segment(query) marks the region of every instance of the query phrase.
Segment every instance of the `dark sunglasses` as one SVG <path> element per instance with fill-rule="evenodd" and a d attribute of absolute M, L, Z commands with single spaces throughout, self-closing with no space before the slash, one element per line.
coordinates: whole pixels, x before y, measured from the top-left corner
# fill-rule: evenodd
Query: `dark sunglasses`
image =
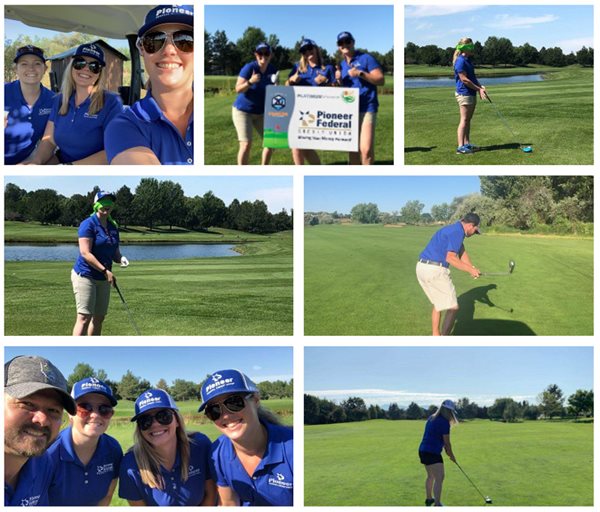
<path fill-rule="evenodd" d="M 102 404 L 96 407 L 92 404 L 83 402 L 85 403 L 77 403 L 77 415 L 82 418 L 86 418 L 92 414 L 92 412 L 95 412 L 102 417 L 107 419 L 112 417 L 114 413 L 113 407 L 109 405 Z"/>
<path fill-rule="evenodd" d="M 148 430 L 152 425 L 155 419 L 159 424 L 166 426 L 171 424 L 173 420 L 174 416 L 173 411 L 166 409 L 152 415 L 146 414 L 138 417 L 136 420 L 138 427 L 143 431 Z"/>
<path fill-rule="evenodd" d="M 353 40 L 349 38 L 345 38 L 338 41 L 338 46 L 347 45 L 348 45 L 352 44 Z"/>
<path fill-rule="evenodd" d="M 77 70 L 83 70 L 87 66 L 90 72 L 94 74 L 99 74 L 102 68 L 103 67 L 101 63 L 97 61 L 93 61 L 89 62 L 80 57 L 73 60 L 73 68 Z"/>
<path fill-rule="evenodd" d="M 210 420 L 215 421 L 221 417 L 222 413 L 222 407 L 231 413 L 236 413 L 242 411 L 246 405 L 245 399 L 250 398 L 252 394 L 243 395 L 237 394 L 229 397 L 222 402 L 208 405 L 205 410 L 205 414 Z"/>
<path fill-rule="evenodd" d="M 170 38 L 173 45 L 179 50 L 185 53 L 191 53 L 194 49 L 194 44 L 193 31 L 187 30 L 180 30 L 172 33 L 157 31 L 150 32 L 146 34 L 140 39 L 140 43 L 145 52 L 149 54 L 153 54 L 161 50 Z"/>
<path fill-rule="evenodd" d="M 304 52 L 312 51 L 315 47 L 312 45 L 308 45 L 301 49 L 301 53 L 306 53 Z"/>
<path fill-rule="evenodd" d="M 267 57 L 271 55 L 271 52 L 267 51 L 257 51 L 259 52 L 255 52 L 260 56 Z"/>

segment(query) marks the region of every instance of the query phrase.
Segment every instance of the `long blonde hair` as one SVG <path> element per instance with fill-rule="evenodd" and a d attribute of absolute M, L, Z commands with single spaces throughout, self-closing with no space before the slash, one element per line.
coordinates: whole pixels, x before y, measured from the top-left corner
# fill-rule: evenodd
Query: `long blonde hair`
<path fill-rule="evenodd" d="M 73 61 L 72 58 L 65 70 L 61 87 L 62 99 L 59 114 L 65 116 L 68 112 L 70 98 L 76 88 L 75 82 L 72 77 Z M 105 67 L 103 66 L 96 82 L 93 87 L 91 95 L 91 102 L 87 114 L 94 115 L 101 111 L 104 105 L 105 77 Z"/>
<path fill-rule="evenodd" d="M 165 484 L 160 471 L 161 461 L 155 449 L 141 434 L 137 425 L 134 432 L 134 446 L 130 449 L 133 451 L 140 474 L 143 483 L 151 488 L 165 490 Z M 181 470 L 180 475 L 183 482 L 187 481 L 188 477 L 190 456 L 190 436 L 193 434 L 187 434 L 185 430 L 185 424 L 182 416 L 178 411 L 172 410 L 175 420 L 179 423 L 176 430 L 177 444 L 177 450 L 179 451 L 181 463 Z"/>
<path fill-rule="evenodd" d="M 431 419 L 435 419 L 440 415 L 446 419 L 453 426 L 459 423 L 458 419 L 455 414 L 452 410 L 442 405 L 438 409 L 431 417 Z"/>
<path fill-rule="evenodd" d="M 465 37 L 464 37 L 457 43 L 457 47 L 458 45 L 467 44 L 472 44 L 473 42 L 471 38 Z M 453 66 L 461 52 L 460 50 L 456 49 L 453 55 L 453 62 L 452 60 Z"/>
<path fill-rule="evenodd" d="M 308 59 L 302 53 L 301 55 L 298 68 L 303 73 L 307 72 L 308 66 Z M 322 68 L 320 69 L 325 69 L 324 61 L 322 55 L 320 48 L 316 45 L 315 47 L 317 55 L 317 67 Z"/>

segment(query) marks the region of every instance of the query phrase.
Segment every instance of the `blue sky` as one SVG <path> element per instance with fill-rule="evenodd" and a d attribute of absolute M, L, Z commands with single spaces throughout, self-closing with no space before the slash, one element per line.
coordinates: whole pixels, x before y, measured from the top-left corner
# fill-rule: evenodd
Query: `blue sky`
<path fill-rule="evenodd" d="M 305 393 L 340 402 L 350 396 L 361 396 L 366 402 L 386 406 L 393 402 L 405 407 L 413 401 L 424 407 L 442 402 L 445 398 L 456 399 L 467 397 L 481 406 L 492 404 L 495 398 L 511 397 L 518 401 L 527 400 L 537 404 L 536 396 L 551 384 L 557 384 L 567 397 L 578 389 L 593 389 L 593 349 L 589 347 L 342 347 L 306 347 L 305 352 Z"/>
<path fill-rule="evenodd" d="M 441 176 L 420 177 L 410 176 L 361 176 L 357 177 L 349 176 L 334 177 L 330 176 L 319 177 L 307 176 L 305 180 L 305 200 L 304 211 L 316 212 L 321 211 L 344 213 L 349 213 L 355 204 L 372 202 L 376 204 L 381 212 L 399 211 L 409 200 L 419 200 L 426 205 L 423 212 L 429 212 L 432 205 L 445 202 L 450 203 L 454 197 L 480 192 L 479 177 Z"/>
<path fill-rule="evenodd" d="M 171 180 L 181 185 L 186 196 L 191 197 L 201 195 L 210 190 L 228 206 L 235 197 L 240 201 L 261 199 L 266 203 L 271 213 L 278 213 L 283 207 L 289 214 L 293 205 L 293 177 L 228 176 L 224 177 L 188 176 L 154 176 L 160 181 Z M 50 188 L 68 197 L 78 193 L 83 194 L 93 189 L 96 184 L 104 190 L 115 191 L 124 185 L 128 186 L 133 193 L 142 177 L 138 176 L 83 177 L 55 176 L 5 176 L 5 183 L 12 183 L 28 191 L 44 188 Z"/>
<path fill-rule="evenodd" d="M 18 355 L 36 355 L 48 358 L 67 378 L 78 362 L 89 363 L 94 369 L 105 369 L 110 380 L 118 380 L 130 369 L 134 375 L 147 379 L 154 386 L 161 377 L 170 384 L 177 378 L 200 382 L 210 373 L 227 368 L 238 368 L 256 382 L 267 380 L 290 380 L 293 376 L 292 347 L 286 347 L 157 347 L 9 347 L 4 350 L 5 362 Z"/>
<path fill-rule="evenodd" d="M 454 47 L 462 37 L 469 37 L 483 44 L 489 36 L 508 37 L 516 47 L 527 42 L 539 50 L 542 46 L 549 47 L 562 47 L 564 54 L 579 50 L 582 46 L 593 47 L 593 7 L 589 5 L 496 5 L 492 6 L 470 5 L 414 5 L 405 7 L 405 42 L 412 42 L 420 46 L 434 44 L 440 47 Z"/>
<path fill-rule="evenodd" d="M 205 6 L 205 29 L 212 34 L 218 30 L 224 30 L 229 40 L 235 42 L 240 38 L 247 27 L 254 26 L 262 29 L 267 37 L 271 34 L 276 34 L 282 45 L 291 49 L 302 36 L 312 39 L 331 54 L 337 50 L 336 41 L 337 34 L 343 31 L 350 31 L 355 38 L 357 46 L 382 53 L 387 53 L 393 46 L 393 7 L 389 5 L 345 5 L 336 6 L 326 5 L 281 6 L 253 5 L 218 6 L 212 5 Z"/>

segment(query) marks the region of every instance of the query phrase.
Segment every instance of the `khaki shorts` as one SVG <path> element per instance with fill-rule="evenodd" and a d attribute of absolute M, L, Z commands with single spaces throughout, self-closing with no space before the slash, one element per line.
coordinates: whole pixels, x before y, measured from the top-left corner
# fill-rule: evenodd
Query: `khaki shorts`
<path fill-rule="evenodd" d="M 416 272 L 418 281 L 429 300 L 437 311 L 442 311 L 455 308 L 458 306 L 456 291 L 451 279 L 449 268 L 417 262 Z"/>
<path fill-rule="evenodd" d="M 456 91 L 455 93 L 455 97 L 459 106 L 463 106 L 476 105 L 477 100 L 477 96 L 475 95 L 472 96 L 468 95 L 459 95 Z"/>
<path fill-rule="evenodd" d="M 90 278 L 82 277 L 73 270 L 71 272 L 71 279 L 76 302 L 77 313 L 87 315 L 104 316 L 107 314 L 110 296 L 110 285 L 107 280 L 95 280 Z"/>
<path fill-rule="evenodd" d="M 363 123 L 370 123 L 373 125 L 373 129 L 375 128 L 377 116 L 377 112 L 361 112 L 363 113 L 359 113 L 359 130 L 363 128 L 362 127 Z"/>
<path fill-rule="evenodd" d="M 261 114 L 252 114 L 241 111 L 234 107 L 232 107 L 232 117 L 233 123 L 236 129 L 239 142 L 251 142 L 253 139 L 253 127 L 258 132 L 261 137 L 263 136 L 263 130 L 264 116 Z"/>

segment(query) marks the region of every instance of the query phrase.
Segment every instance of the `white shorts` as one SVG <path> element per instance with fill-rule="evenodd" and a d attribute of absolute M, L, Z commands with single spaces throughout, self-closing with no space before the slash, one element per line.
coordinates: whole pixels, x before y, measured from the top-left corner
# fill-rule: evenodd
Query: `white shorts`
<path fill-rule="evenodd" d="M 437 311 L 442 311 L 455 308 L 458 306 L 456 291 L 451 279 L 450 273 L 450 269 L 445 267 L 418 262 L 416 268 L 416 272 L 419 283 L 429 300 Z"/>

